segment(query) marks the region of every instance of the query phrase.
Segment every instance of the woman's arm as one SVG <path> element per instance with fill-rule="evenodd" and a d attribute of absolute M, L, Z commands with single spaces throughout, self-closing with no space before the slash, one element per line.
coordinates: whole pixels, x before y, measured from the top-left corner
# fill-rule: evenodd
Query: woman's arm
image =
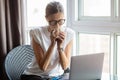
<path fill-rule="evenodd" d="M 58 47 L 58 49 L 60 60 L 61 65 L 63 69 L 63 70 L 67 69 L 70 63 L 71 51 L 73 43 L 73 40 L 71 40 L 66 47 L 64 51 L 60 48 L 62 47 Z"/>
<path fill-rule="evenodd" d="M 51 55 L 53 50 L 56 43 L 57 42 L 52 42 L 49 47 L 46 53 L 45 54 L 41 46 L 39 45 L 41 44 L 36 43 L 34 39 L 32 39 L 32 44 L 35 56 L 38 64 L 41 70 L 45 71 L 47 68 L 49 64 L 51 59 Z"/>

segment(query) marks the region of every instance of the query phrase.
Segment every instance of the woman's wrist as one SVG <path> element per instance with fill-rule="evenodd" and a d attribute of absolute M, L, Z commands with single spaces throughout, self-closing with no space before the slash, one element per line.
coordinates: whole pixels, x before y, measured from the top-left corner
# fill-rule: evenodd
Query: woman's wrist
<path fill-rule="evenodd" d="M 56 44 L 56 41 L 55 40 L 51 40 L 51 44 Z"/>
<path fill-rule="evenodd" d="M 59 52 L 64 51 L 63 47 L 61 46 L 62 47 L 58 47 L 58 50 Z"/>

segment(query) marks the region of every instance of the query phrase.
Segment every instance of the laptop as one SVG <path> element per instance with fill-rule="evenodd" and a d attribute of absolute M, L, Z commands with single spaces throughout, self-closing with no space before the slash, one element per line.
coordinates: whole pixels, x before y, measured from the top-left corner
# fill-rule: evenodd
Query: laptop
<path fill-rule="evenodd" d="M 72 56 L 71 59 L 70 71 L 69 80 L 101 80 L 102 73 L 103 63 L 104 57 L 104 53 L 97 53 L 93 54 L 82 55 L 76 56 Z"/>

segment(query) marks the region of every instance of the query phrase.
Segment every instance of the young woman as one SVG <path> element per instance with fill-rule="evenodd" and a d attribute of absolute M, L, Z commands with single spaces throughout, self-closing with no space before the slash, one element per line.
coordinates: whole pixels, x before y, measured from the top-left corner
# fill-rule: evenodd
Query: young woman
<path fill-rule="evenodd" d="M 71 54 L 71 51 L 73 43 L 74 31 L 69 28 L 65 28 L 63 25 L 65 21 L 64 12 L 63 6 L 58 2 L 54 1 L 55 2 L 50 2 L 46 7 L 46 15 L 45 17 L 49 25 L 47 26 L 36 28 L 31 30 L 30 32 L 31 40 L 31 44 L 33 48 L 34 52 L 34 56 L 31 63 L 27 66 L 27 68 L 21 76 L 21 80 L 47 80 L 52 79 L 59 80 L 62 76 L 65 70 L 69 67 Z"/>

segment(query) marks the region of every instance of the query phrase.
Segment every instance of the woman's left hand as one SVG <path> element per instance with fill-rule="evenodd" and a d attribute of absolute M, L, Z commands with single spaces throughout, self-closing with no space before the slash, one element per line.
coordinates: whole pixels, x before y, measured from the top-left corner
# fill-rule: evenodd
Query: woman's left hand
<path fill-rule="evenodd" d="M 65 32 L 60 32 L 56 40 L 57 42 L 57 44 L 58 48 L 62 47 L 63 42 L 64 42 L 66 34 L 65 36 Z"/>

